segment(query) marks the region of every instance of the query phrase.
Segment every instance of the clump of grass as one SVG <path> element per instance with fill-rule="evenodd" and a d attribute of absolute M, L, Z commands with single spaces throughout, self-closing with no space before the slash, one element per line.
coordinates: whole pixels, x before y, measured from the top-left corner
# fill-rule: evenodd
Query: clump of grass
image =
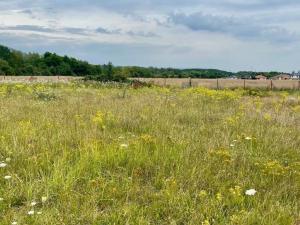
<path fill-rule="evenodd" d="M 128 88 L 123 98 L 116 97 L 122 93 L 123 87 L 80 82 L 72 84 L 62 84 L 8 85 L 0 85 L 0 224 L 70 224 L 272 224 L 294 224 L 300 219 L 299 210 L 300 183 L 299 124 L 299 92 L 263 92 L 259 95 L 247 94 L 242 90 L 211 90 L 200 88 L 184 89 L 151 87 L 137 88 Z M 51 101 L 58 98 L 53 96 L 60 96 L 63 101 Z M 48 102 L 46 106 L 39 100 Z"/>
<path fill-rule="evenodd" d="M 35 97 L 37 100 L 46 101 L 56 100 L 57 99 L 57 95 L 56 97 L 55 93 L 51 92 L 35 92 L 34 95 L 35 93 Z"/>
<path fill-rule="evenodd" d="M 269 94 L 272 92 L 265 90 L 252 89 L 248 89 L 244 91 L 244 95 L 247 96 L 251 96 L 264 97 L 268 97 L 272 94 Z"/>

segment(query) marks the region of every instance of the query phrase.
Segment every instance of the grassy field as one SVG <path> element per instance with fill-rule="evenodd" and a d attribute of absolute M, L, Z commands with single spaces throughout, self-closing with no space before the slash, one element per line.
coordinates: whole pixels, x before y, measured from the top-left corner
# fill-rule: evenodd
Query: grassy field
<path fill-rule="evenodd" d="M 111 224 L 196 224 L 204 225 L 223 224 L 248 225 L 246 224 L 295 225 L 300 223 L 300 92 L 278 92 L 230 90 L 217 91 L 200 88 L 185 89 L 147 88 L 126 90 L 122 87 L 101 86 L 82 84 L 59 84 L 47 85 L 1 84 L 0 89 L 0 163 L 0 224 L 36 224 L 90 225 Z"/>

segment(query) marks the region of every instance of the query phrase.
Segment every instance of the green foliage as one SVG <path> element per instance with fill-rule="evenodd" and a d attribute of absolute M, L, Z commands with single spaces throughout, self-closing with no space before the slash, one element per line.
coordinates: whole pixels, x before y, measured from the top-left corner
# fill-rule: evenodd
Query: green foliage
<path fill-rule="evenodd" d="M 187 77 L 196 78 L 216 78 L 229 77 L 234 75 L 234 73 L 213 69 L 185 69 L 163 68 L 157 68 L 151 67 L 147 68 L 141 67 L 123 67 L 121 68 L 120 68 L 124 74 L 128 77 L 154 78 L 189 78 Z"/>
<path fill-rule="evenodd" d="M 257 90 L 253 89 L 247 89 L 249 90 L 245 90 L 244 93 L 245 96 L 250 96 L 265 97 L 270 96 L 270 92 L 266 91 Z"/>
<path fill-rule="evenodd" d="M 236 76 L 243 79 L 255 79 L 256 76 L 261 75 L 262 75 L 268 78 L 279 75 L 280 74 L 282 73 L 278 72 L 273 72 L 275 71 L 269 72 L 261 72 L 245 71 L 240 71 L 236 73 Z"/>
<path fill-rule="evenodd" d="M 57 99 L 57 95 L 53 92 L 48 90 L 42 90 L 44 91 L 38 90 L 36 90 L 33 92 L 35 99 L 43 101 L 50 101 L 55 100 Z"/>

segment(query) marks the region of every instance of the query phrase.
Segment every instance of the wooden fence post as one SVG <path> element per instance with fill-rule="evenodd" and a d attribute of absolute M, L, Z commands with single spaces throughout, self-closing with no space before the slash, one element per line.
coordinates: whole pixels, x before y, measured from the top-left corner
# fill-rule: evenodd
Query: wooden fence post
<path fill-rule="evenodd" d="M 217 88 L 219 91 L 219 79 L 217 79 Z"/>
<path fill-rule="evenodd" d="M 271 79 L 271 84 L 270 85 L 272 91 L 273 89 L 273 81 Z"/>
<path fill-rule="evenodd" d="M 189 87 L 192 87 L 192 79 L 193 78 L 189 77 Z"/>
<path fill-rule="evenodd" d="M 244 79 L 244 91 L 246 88 L 246 79 Z"/>

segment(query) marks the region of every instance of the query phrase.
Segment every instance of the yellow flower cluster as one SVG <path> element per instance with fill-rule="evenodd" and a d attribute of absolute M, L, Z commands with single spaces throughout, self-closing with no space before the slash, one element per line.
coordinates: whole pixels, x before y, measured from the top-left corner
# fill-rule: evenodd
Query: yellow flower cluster
<path fill-rule="evenodd" d="M 191 94 L 198 94 L 202 96 L 208 97 L 215 100 L 236 100 L 240 99 L 243 95 L 243 90 L 227 90 L 229 89 L 221 90 L 216 90 L 200 87 L 196 87 L 198 88 L 194 88 L 188 89 L 187 88 L 186 93 Z"/>
<path fill-rule="evenodd" d="M 211 151 L 210 154 L 213 158 L 219 161 L 229 163 L 232 161 L 232 157 L 229 151 L 224 149 L 220 149 L 222 150 Z"/>
<path fill-rule="evenodd" d="M 103 129 L 106 129 L 106 126 L 110 123 L 114 122 L 115 120 L 115 119 L 114 115 L 110 112 L 102 113 L 104 112 L 98 111 L 94 117 L 92 119 L 93 122 L 99 127 Z"/>

